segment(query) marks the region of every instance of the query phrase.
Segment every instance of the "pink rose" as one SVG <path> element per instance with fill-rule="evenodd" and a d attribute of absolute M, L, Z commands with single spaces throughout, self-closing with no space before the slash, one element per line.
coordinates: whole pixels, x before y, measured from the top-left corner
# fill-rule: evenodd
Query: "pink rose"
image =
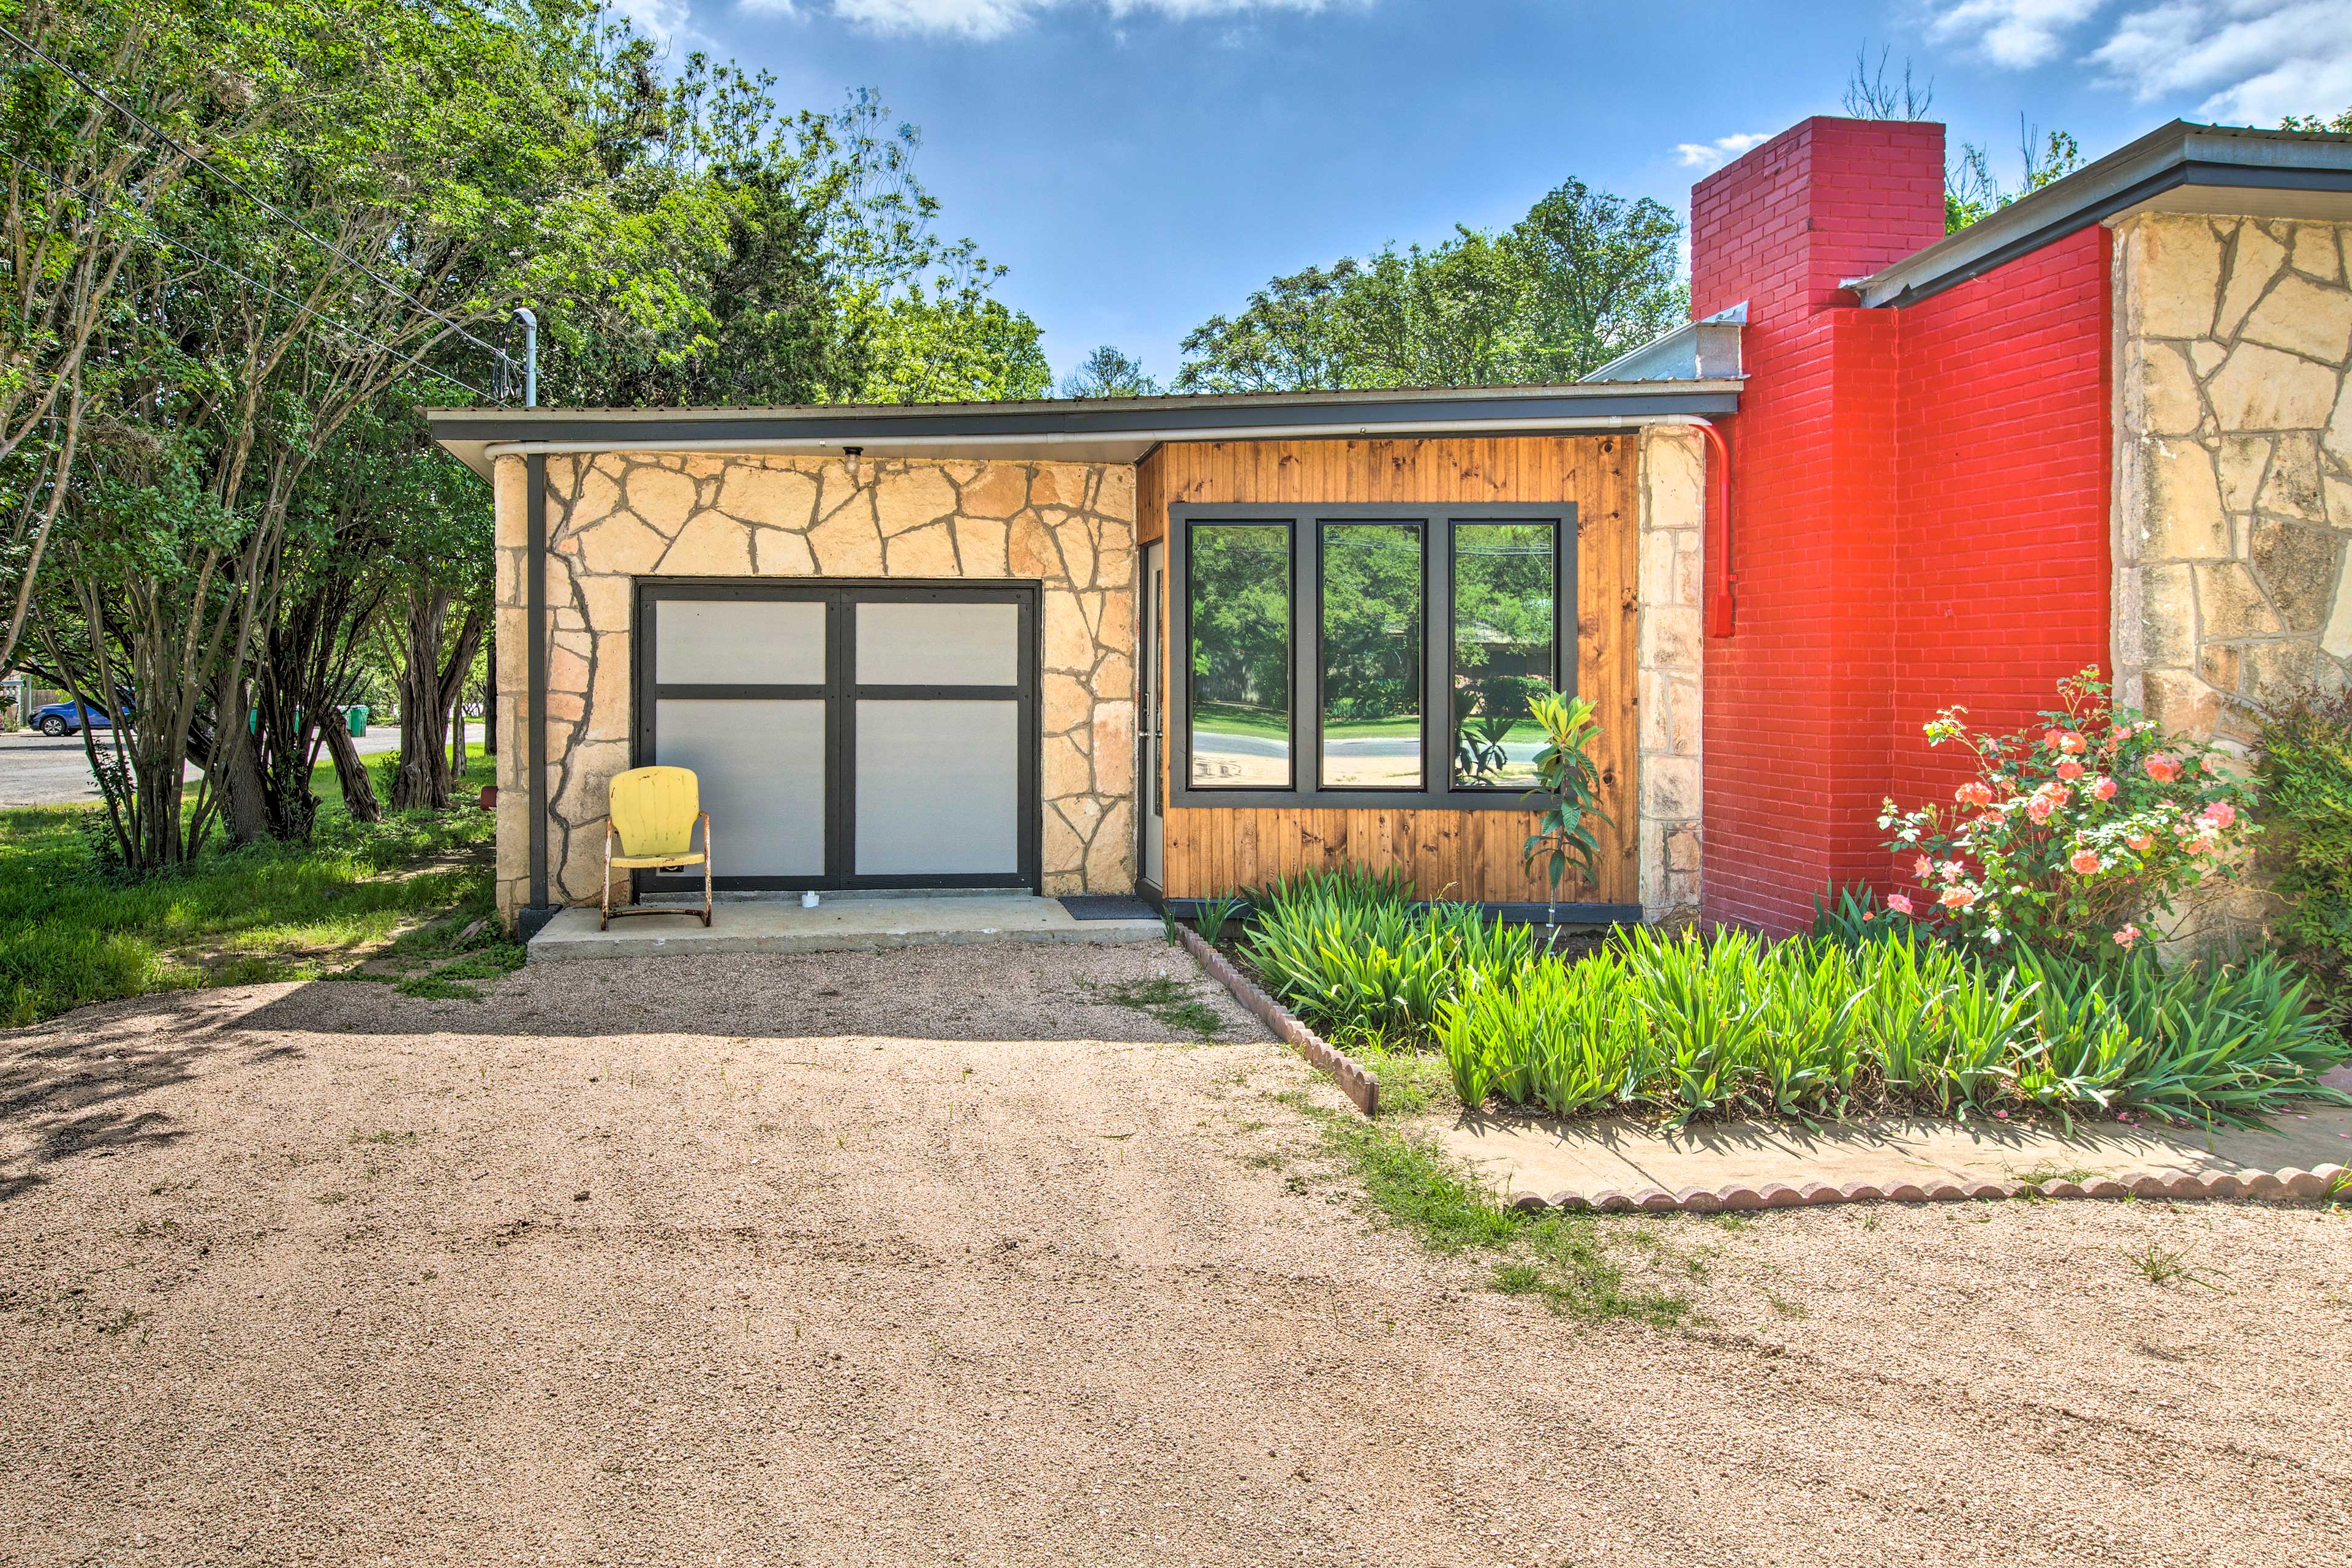
<path fill-rule="evenodd" d="M 2090 792 L 2095 798 L 2104 801 L 2112 799 L 2117 792 L 2117 785 L 2115 780 L 2102 774 L 2089 786 Z"/>
<path fill-rule="evenodd" d="M 2153 846 L 2154 840 L 2152 836 L 2145 832 L 2137 832 L 2126 835 L 2125 841 L 2129 847 L 2138 854 L 2144 855 L 2149 852 Z"/>
<path fill-rule="evenodd" d="M 2084 764 L 2072 757 L 2067 757 L 2058 763 L 2055 770 L 2059 777 L 2071 781 L 2082 777 L 2085 771 Z"/>
<path fill-rule="evenodd" d="M 2159 784 L 2172 782 L 2179 775 L 2179 764 L 2176 760 L 2165 753 L 2152 753 L 2144 760 L 2144 769 L 2150 779 Z"/>
<path fill-rule="evenodd" d="M 2142 934 L 2135 924 L 2127 924 L 2114 932 L 2113 940 L 2120 946 L 2127 950 L 2133 947 Z"/>
<path fill-rule="evenodd" d="M 1992 799 L 1992 793 L 1990 786 L 1980 781 L 1972 781 L 1959 786 L 1956 792 L 1956 800 L 1961 805 L 1980 807 L 1990 805 Z"/>
<path fill-rule="evenodd" d="M 1938 902 L 1945 908 L 1955 911 L 1965 910 L 1976 901 L 1978 895 L 1974 889 L 1960 886 L 1946 888 L 1939 897 Z"/>
<path fill-rule="evenodd" d="M 2086 848 L 2078 850 L 2070 857 L 2069 865 L 2078 874 L 2087 876 L 2095 874 L 2102 868 L 2102 863 L 2097 854 Z"/>
<path fill-rule="evenodd" d="M 2037 793 L 2029 802 L 2027 807 L 2028 816 L 2036 825 L 2046 824 L 2055 809 L 2056 803 L 2048 795 Z"/>
<path fill-rule="evenodd" d="M 2215 829 L 2226 829 L 2233 824 L 2236 815 L 2234 807 L 2227 801 L 2214 801 L 2207 805 L 2200 814 L 2200 819 L 2208 823 Z"/>
<path fill-rule="evenodd" d="M 2209 832 L 2196 836 L 2185 841 L 2183 847 L 2191 856 L 2211 853 L 2217 848 L 2217 841 Z"/>
<path fill-rule="evenodd" d="M 1914 903 L 1906 895 L 1895 894 L 1889 896 L 1885 900 L 1886 909 L 1907 917 L 1914 913 Z"/>
<path fill-rule="evenodd" d="M 1928 857 L 1922 855 L 1916 860 L 1915 866 L 1915 875 L 1916 879 L 1923 881 L 1931 876 L 1933 868 L 1932 862 Z"/>

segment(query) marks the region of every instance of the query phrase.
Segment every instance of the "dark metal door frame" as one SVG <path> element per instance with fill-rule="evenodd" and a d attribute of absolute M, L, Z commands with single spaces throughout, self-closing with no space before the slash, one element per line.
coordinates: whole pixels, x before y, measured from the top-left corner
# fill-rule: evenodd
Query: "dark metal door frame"
<path fill-rule="evenodd" d="M 1041 888 L 1040 710 L 1038 698 L 1043 651 L 1038 584 L 1023 582 L 944 583 L 877 579 L 811 579 L 786 583 L 662 577 L 637 582 L 632 651 L 632 765 L 649 765 L 659 760 L 655 706 L 659 700 L 822 700 L 825 705 L 825 872 L 821 876 L 716 876 L 716 887 L 729 891 L 1002 887 L 1036 891 Z M 1006 700 L 1017 704 L 1017 868 L 1011 872 L 861 876 L 855 871 L 856 709 L 860 700 Z M 655 653 L 659 606 L 666 600 L 705 600 L 820 601 L 826 605 L 826 678 L 823 685 L 665 685 L 658 682 Z M 854 608 L 859 603 L 1014 603 L 1018 611 L 1016 683 L 1013 686 L 863 685 L 856 680 Z M 665 877 L 635 872 L 639 892 L 700 891 L 699 878 Z"/>

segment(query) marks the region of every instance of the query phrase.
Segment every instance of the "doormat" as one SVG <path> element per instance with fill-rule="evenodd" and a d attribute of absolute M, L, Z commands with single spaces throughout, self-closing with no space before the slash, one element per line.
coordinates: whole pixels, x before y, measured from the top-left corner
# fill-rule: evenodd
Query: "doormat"
<path fill-rule="evenodd" d="M 1060 896 L 1057 900 L 1074 919 L 1082 921 L 1121 920 L 1156 920 L 1160 918 L 1159 911 L 1142 899 L 1123 895 Z"/>

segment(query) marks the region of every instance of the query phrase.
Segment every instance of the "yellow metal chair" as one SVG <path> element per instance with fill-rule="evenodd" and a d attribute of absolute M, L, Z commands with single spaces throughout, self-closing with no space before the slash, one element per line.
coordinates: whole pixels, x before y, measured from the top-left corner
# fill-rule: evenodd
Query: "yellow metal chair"
<path fill-rule="evenodd" d="M 644 870 L 677 871 L 697 863 L 703 868 L 704 904 L 699 915 L 706 929 L 713 919 L 710 818 L 698 806 L 698 778 L 690 769 L 651 765 L 616 774 L 609 787 L 604 884 L 599 930 L 607 929 L 614 915 L 664 914 L 692 911 L 636 906 L 633 880 L 629 906 L 615 912 L 610 900 L 613 872 Z M 702 830 L 702 850 L 693 850 L 693 833 L 698 822 Z M 614 853 L 616 837 L 622 853 Z"/>

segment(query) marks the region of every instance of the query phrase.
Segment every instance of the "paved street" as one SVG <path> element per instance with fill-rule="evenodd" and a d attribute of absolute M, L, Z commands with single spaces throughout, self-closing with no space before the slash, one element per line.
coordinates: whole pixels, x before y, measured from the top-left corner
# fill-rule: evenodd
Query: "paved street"
<path fill-rule="evenodd" d="M 95 802 L 99 797 L 79 734 L 53 739 L 29 731 L 0 735 L 0 807 Z M 397 727 L 373 726 L 356 743 L 363 756 L 398 749 Z M 108 744 L 108 736 L 101 731 L 96 738 L 101 749 Z M 192 766 L 186 775 L 193 781 L 199 773 Z M 470 737 L 478 745 L 478 725 Z"/>

